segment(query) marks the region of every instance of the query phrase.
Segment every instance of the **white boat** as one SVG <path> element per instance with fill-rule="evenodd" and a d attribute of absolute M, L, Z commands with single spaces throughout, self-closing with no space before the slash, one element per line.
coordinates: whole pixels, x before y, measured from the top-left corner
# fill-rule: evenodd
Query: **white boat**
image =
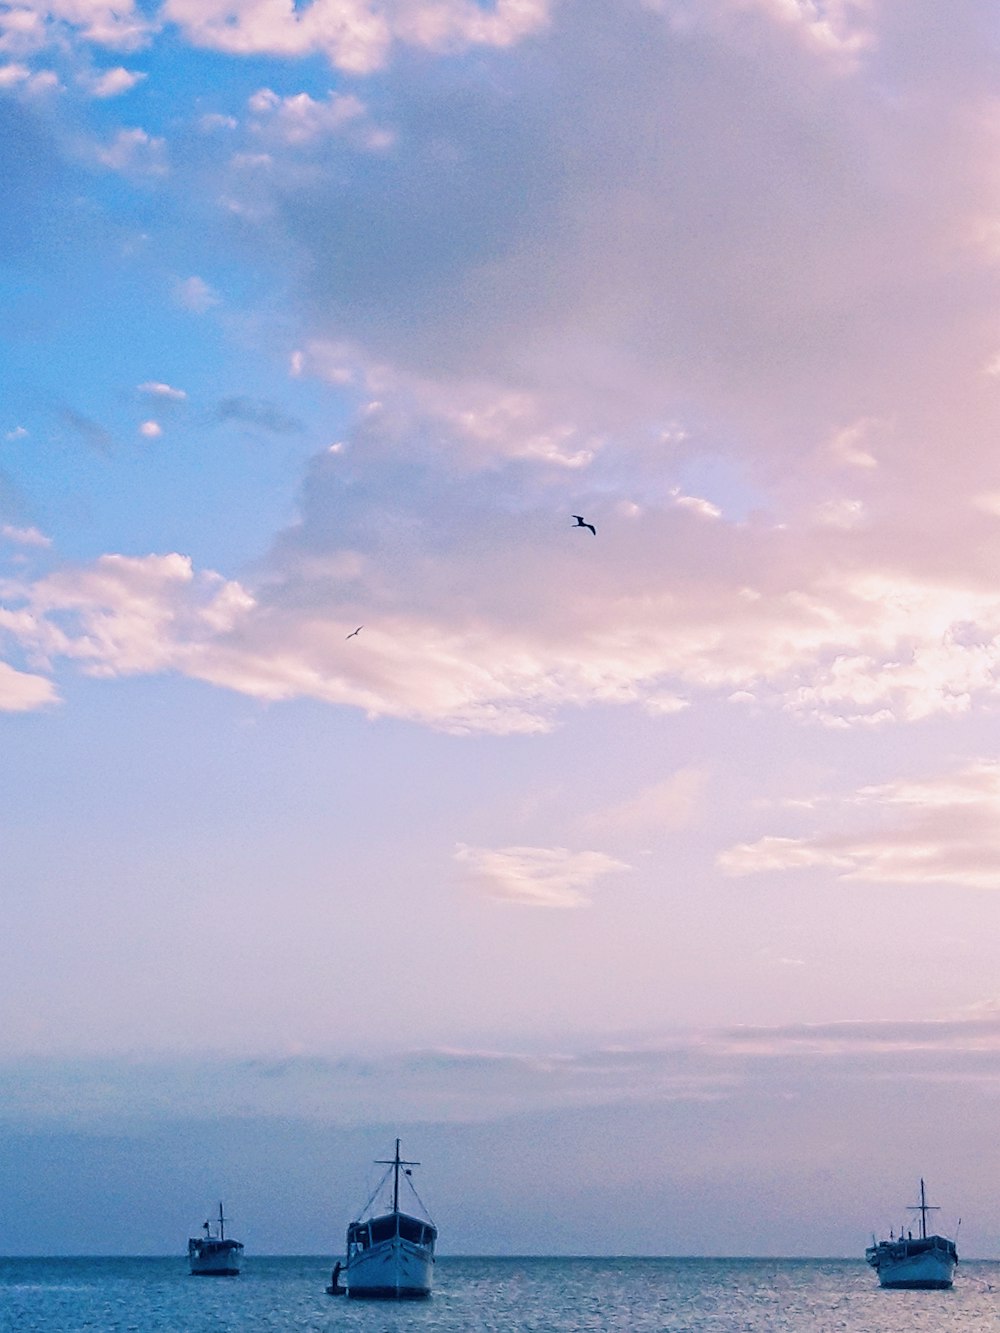
<path fill-rule="evenodd" d="M 225 1222 L 222 1203 L 219 1203 L 217 1234 L 213 1236 L 211 1224 L 207 1219 L 203 1226 L 204 1236 L 189 1238 L 188 1247 L 190 1270 L 193 1275 L 226 1276 L 235 1276 L 240 1274 L 244 1245 L 225 1236 Z"/>
<path fill-rule="evenodd" d="M 920 1179 L 920 1203 L 908 1209 L 920 1213 L 920 1234 L 915 1238 L 908 1229 L 904 1236 L 902 1228 L 898 1237 L 890 1231 L 889 1240 L 877 1241 L 873 1235 L 873 1244 L 866 1249 L 866 1262 L 876 1270 L 881 1287 L 899 1289 L 946 1289 L 952 1287 L 955 1268 L 958 1262 L 957 1246 L 954 1240 L 935 1234 L 927 1235 L 927 1212 L 937 1210 L 936 1206 L 927 1205 L 924 1180 Z"/>
<path fill-rule="evenodd" d="M 420 1164 L 400 1159 L 400 1142 L 397 1138 L 394 1158 L 377 1162 L 388 1168 L 362 1212 L 359 1220 L 350 1223 L 347 1229 L 345 1262 L 336 1269 L 329 1291 L 337 1295 L 343 1290 L 350 1299 L 419 1299 L 429 1297 L 432 1289 L 435 1245 L 437 1232 L 412 1184 L 412 1168 Z M 401 1211 L 399 1202 L 401 1173 L 424 1217 Z M 376 1214 L 371 1211 L 372 1206 L 392 1176 L 391 1208 Z"/>

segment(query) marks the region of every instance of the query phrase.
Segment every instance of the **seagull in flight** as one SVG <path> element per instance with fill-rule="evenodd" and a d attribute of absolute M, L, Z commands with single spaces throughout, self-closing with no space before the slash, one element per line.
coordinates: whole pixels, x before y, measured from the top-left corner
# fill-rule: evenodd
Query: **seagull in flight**
<path fill-rule="evenodd" d="M 355 630 L 346 636 L 347 640 L 358 635 L 363 627 L 363 626 L 358 626 Z"/>
<path fill-rule="evenodd" d="M 585 521 L 583 517 L 578 515 L 571 515 L 576 521 L 576 527 L 588 528 L 592 534 L 596 536 L 596 530 L 595 526 Z"/>

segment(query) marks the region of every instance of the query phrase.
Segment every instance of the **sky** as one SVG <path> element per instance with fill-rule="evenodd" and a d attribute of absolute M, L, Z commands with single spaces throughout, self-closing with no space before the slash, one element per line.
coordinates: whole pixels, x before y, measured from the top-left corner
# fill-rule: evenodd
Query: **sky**
<path fill-rule="evenodd" d="M 1000 1255 L 995 1129 L 1000 1093 L 1000 18 L 966 0 L 642 0 L 11 0 L 0 4 L 0 1037 L 0 1253 L 177 1253 L 220 1197 L 249 1253 L 333 1253 L 399 1135 L 448 1253 L 850 1255 L 903 1219 L 922 1178 L 964 1255 Z"/>

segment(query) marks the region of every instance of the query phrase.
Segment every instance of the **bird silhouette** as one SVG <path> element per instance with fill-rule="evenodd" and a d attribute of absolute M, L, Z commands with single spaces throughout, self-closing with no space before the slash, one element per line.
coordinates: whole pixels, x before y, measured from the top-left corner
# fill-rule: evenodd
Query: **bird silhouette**
<path fill-rule="evenodd" d="M 363 626 L 358 626 L 355 630 L 345 637 L 349 639 L 359 634 Z"/>
<path fill-rule="evenodd" d="M 571 515 L 576 521 L 576 526 L 589 529 L 593 535 L 596 535 L 596 530 L 595 526 L 585 521 L 582 516 L 576 515 Z"/>

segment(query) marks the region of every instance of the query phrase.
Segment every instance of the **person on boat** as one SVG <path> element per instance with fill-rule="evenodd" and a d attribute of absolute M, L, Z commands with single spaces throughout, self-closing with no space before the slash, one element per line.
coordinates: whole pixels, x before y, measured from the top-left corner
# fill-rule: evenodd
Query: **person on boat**
<path fill-rule="evenodd" d="M 335 1264 L 331 1274 L 331 1288 L 335 1290 L 338 1286 L 340 1273 L 342 1269 L 342 1264 L 338 1260 Z"/>

